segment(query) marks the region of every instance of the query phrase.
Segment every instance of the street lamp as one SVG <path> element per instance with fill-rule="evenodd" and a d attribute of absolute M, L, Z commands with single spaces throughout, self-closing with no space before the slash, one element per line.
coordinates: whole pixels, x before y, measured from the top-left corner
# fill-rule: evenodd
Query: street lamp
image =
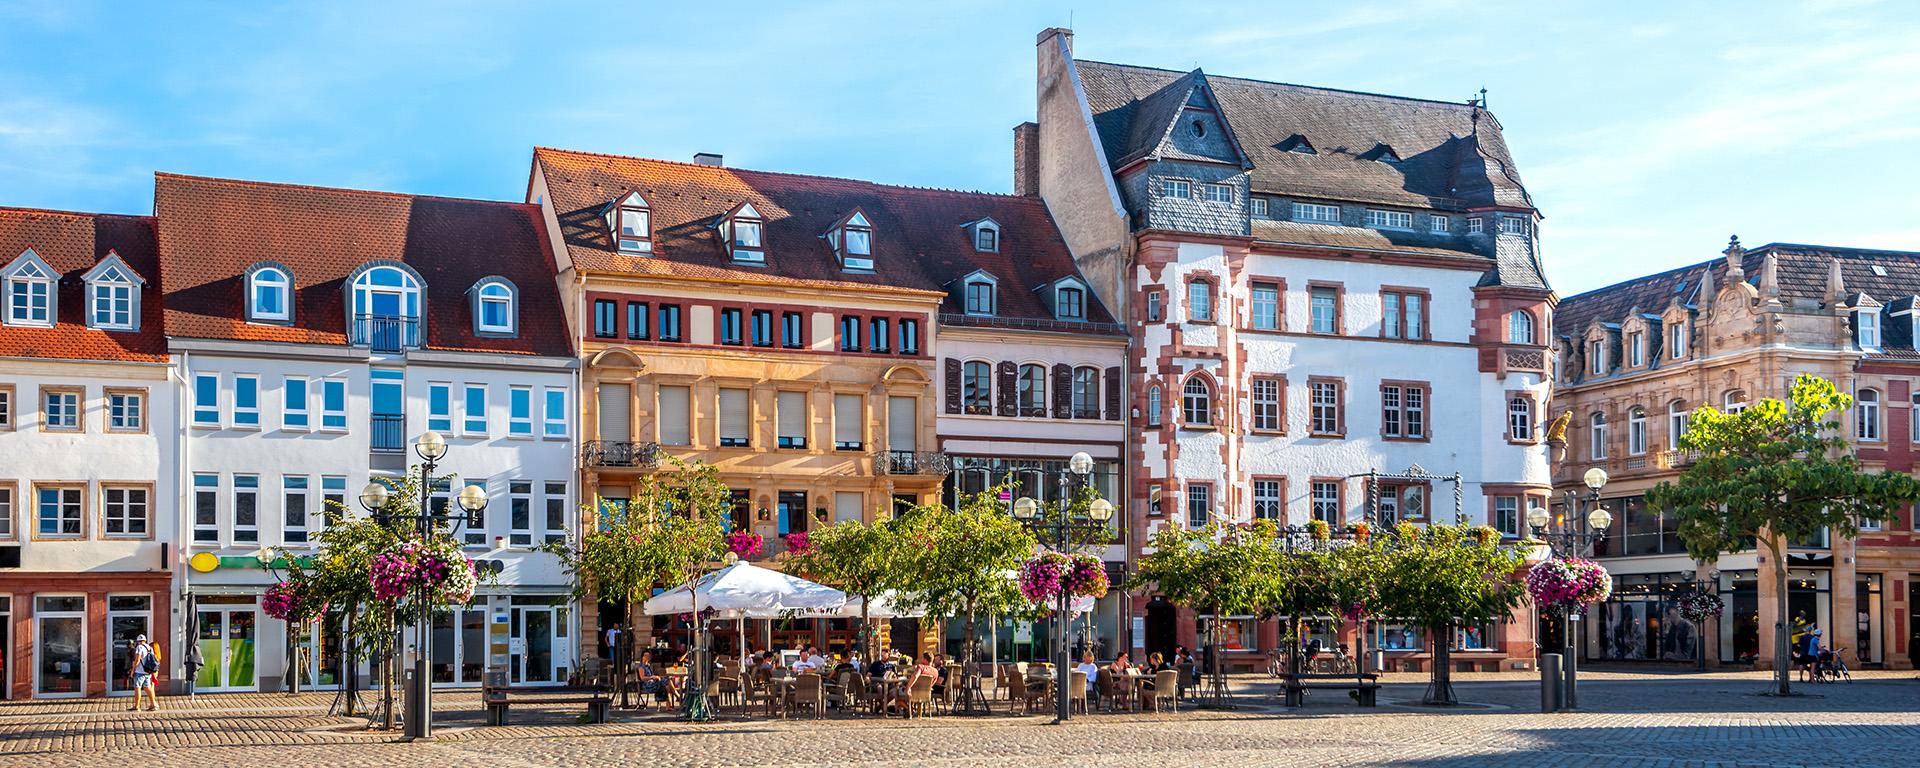
<path fill-rule="evenodd" d="M 1610 478 L 1603 468 L 1592 467 L 1583 474 L 1582 481 L 1588 490 L 1584 496 L 1576 491 L 1566 491 L 1562 500 L 1564 515 L 1560 530 L 1548 534 L 1546 530 L 1551 520 L 1549 510 L 1535 504 L 1527 512 L 1527 522 L 1534 532 L 1534 537 L 1550 545 L 1556 558 L 1585 557 L 1590 547 L 1603 539 L 1613 520 L 1613 513 L 1598 504 L 1601 492 Z M 1578 620 L 1578 612 L 1569 607 L 1564 616 L 1565 651 L 1564 668 L 1564 694 L 1566 710 L 1577 707 L 1577 648 L 1573 623 Z M 1583 507 L 1590 506 L 1585 515 L 1581 514 Z"/>
<path fill-rule="evenodd" d="M 1113 504 L 1104 498 L 1093 499 L 1083 515 L 1076 515 L 1071 508 L 1073 496 L 1090 484 L 1094 461 L 1087 452 L 1078 452 L 1071 457 L 1065 471 L 1057 473 L 1061 493 L 1049 516 L 1032 497 L 1021 497 L 1012 504 L 1014 517 L 1036 531 L 1043 545 L 1058 552 L 1073 548 L 1073 535 L 1107 531 L 1114 512 Z M 1054 634 L 1056 673 L 1055 694 L 1058 723 L 1070 720 L 1072 672 L 1067 636 L 1071 625 L 1071 599 L 1063 589 L 1058 597 Z M 1043 470 L 1032 470 L 1037 474 L 1044 474 Z"/>
<path fill-rule="evenodd" d="M 422 543 L 430 537 L 436 524 L 445 523 L 452 527 L 473 523 L 473 516 L 486 508 L 490 501 L 483 487 L 466 485 L 455 497 L 459 513 L 434 513 L 431 503 L 432 477 L 438 463 L 449 451 L 443 435 L 430 430 L 419 438 L 414 447 L 415 453 L 422 459 L 419 507 L 414 514 L 396 515 L 385 510 L 394 497 L 386 484 L 376 481 L 367 483 L 359 495 L 360 504 L 382 525 L 391 526 L 398 521 L 413 521 Z M 407 741 L 432 738 L 431 686 L 429 681 L 431 665 L 431 586 L 422 584 L 417 591 L 416 644 L 413 683 L 415 687 L 412 709 L 406 715 L 404 737 Z"/>

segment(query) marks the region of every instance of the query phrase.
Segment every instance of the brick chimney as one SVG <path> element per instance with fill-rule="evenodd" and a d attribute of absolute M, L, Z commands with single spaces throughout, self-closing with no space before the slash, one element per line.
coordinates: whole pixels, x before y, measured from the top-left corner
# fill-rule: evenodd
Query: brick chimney
<path fill-rule="evenodd" d="M 1014 194 L 1024 196 L 1039 196 L 1038 124 L 1030 121 L 1015 126 L 1013 130 L 1013 170 Z"/>

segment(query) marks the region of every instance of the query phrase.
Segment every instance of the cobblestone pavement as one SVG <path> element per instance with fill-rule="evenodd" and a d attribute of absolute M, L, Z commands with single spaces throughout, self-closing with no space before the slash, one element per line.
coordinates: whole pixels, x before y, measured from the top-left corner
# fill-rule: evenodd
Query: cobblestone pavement
<path fill-rule="evenodd" d="M 1920 680 L 1913 672 L 1863 675 L 1853 683 L 1798 687 L 1808 695 L 1784 699 L 1764 696 L 1765 676 L 1753 673 L 1671 674 L 1586 672 L 1581 683 L 1581 712 L 1540 714 L 1536 680 L 1513 674 L 1461 675 L 1456 689 L 1467 706 L 1439 710 L 1418 705 L 1425 682 L 1418 676 L 1391 676 L 1378 709 L 1361 710 L 1339 692 L 1317 692 L 1297 711 L 1275 706 L 1270 681 L 1249 677 L 1235 680 L 1240 708 L 1158 714 L 1096 713 L 1057 727 L 1045 717 L 941 717 L 912 721 L 831 716 L 824 721 L 741 718 L 691 725 L 656 713 L 617 712 L 613 724 L 581 725 L 575 709 L 516 711 L 514 727 L 483 728 L 475 692 L 437 694 L 439 739 L 427 744 L 392 744 L 389 734 L 364 730 L 364 721 L 327 715 L 329 694 L 246 694 L 164 699 L 162 713 L 126 712 L 126 699 L 0 704 L 0 766 L 59 768 L 129 763 L 146 768 L 177 766 L 498 766 L 609 765 L 686 766 L 931 765 L 1137 766 L 1177 761 L 1186 765 L 1597 766 L 1842 766 L 1862 768 L 1920 765 Z"/>

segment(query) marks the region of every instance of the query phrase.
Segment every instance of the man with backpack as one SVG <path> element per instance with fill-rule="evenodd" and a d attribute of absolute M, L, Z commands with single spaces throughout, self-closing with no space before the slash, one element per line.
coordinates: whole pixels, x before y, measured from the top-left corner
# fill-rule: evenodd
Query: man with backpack
<path fill-rule="evenodd" d="M 157 649 L 149 643 L 146 635 L 140 634 L 133 641 L 131 650 L 132 664 L 130 676 L 135 697 L 133 706 L 128 711 L 137 711 L 140 707 L 141 693 L 145 691 L 148 701 L 147 711 L 157 711 L 157 697 L 156 680 L 160 671 L 160 658 Z"/>

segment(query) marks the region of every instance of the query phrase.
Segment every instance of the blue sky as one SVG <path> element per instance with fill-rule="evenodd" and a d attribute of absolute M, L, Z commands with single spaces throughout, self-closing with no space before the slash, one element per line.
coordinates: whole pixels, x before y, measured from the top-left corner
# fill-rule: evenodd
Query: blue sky
<path fill-rule="evenodd" d="M 1010 126 L 1033 116 L 1034 33 L 1072 23 L 1079 57 L 1438 99 L 1466 99 L 1484 85 L 1541 210 L 1550 279 L 1564 295 L 1716 255 L 1733 232 L 1751 246 L 1773 241 L 1920 249 L 1920 64 L 1920 3 L 1827 1 L 1798 3 L 1268 2 L 1241 4 L 1008 2 L 822 3 L 466 3 L 152 4 L 0 0 L 0 205 L 148 213 L 153 170 L 459 196 L 520 199 L 534 144 L 685 160 L 698 151 L 724 152 L 730 165 L 992 191 L 1010 189 Z"/>

